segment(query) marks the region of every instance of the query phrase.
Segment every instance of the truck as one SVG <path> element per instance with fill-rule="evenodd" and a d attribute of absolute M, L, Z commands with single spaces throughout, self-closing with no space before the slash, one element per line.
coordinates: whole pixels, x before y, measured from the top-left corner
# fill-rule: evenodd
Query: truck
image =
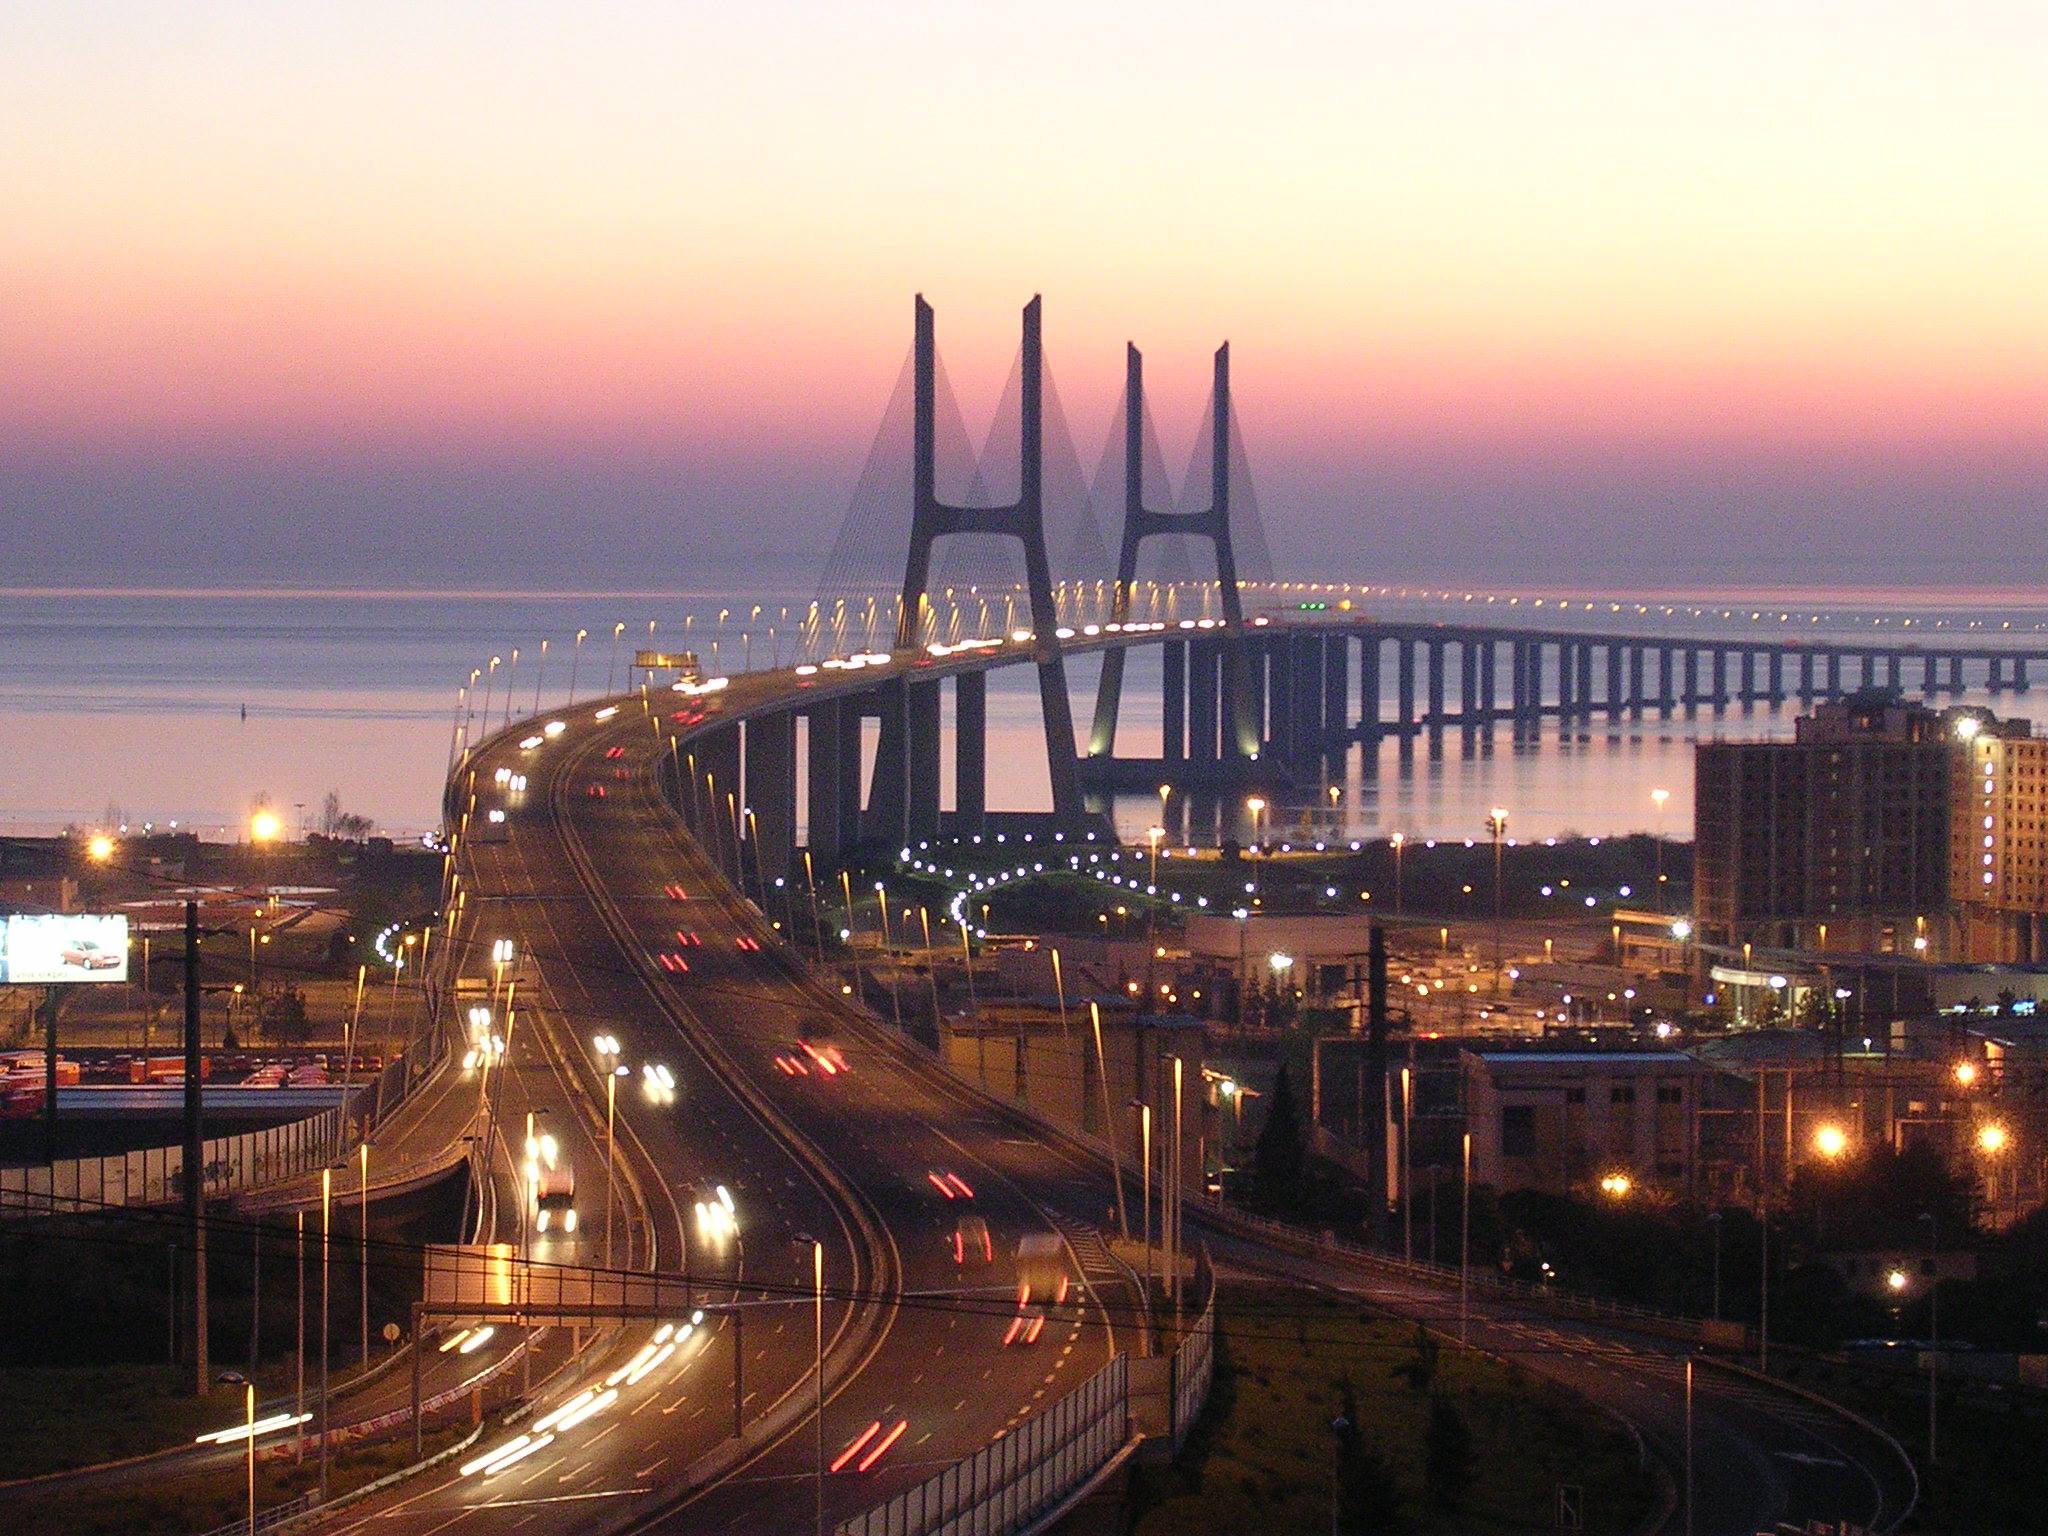
<path fill-rule="evenodd" d="M 1020 1308 L 1063 1304 L 1067 1298 L 1071 1282 L 1067 1267 L 1065 1245 L 1056 1233 L 1033 1233 L 1022 1237 L 1017 1244 L 1016 1263 Z"/>

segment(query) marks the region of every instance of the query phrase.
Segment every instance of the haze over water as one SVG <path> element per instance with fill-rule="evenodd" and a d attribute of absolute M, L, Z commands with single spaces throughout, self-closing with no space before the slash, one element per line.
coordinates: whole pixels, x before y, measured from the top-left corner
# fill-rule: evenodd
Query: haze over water
<path fill-rule="evenodd" d="M 520 647 L 510 693 L 516 717 L 566 698 L 575 630 L 591 631 L 576 662 L 578 697 L 592 697 L 655 620 L 655 644 L 692 644 L 720 670 L 738 670 L 747 652 L 740 630 L 755 603 L 753 661 L 791 660 L 791 631 L 810 595 L 733 586 L 678 594 L 324 590 L 141 592 L 12 589 L 0 593 L 0 732 L 0 828 L 24 834 L 116 818 L 198 826 L 209 835 L 237 835 L 259 794 L 297 820 L 315 816 L 327 790 L 395 835 L 430 827 L 451 745 L 456 692 L 472 669 Z M 1370 769 L 1355 749 L 1337 782 L 1342 835 L 1474 836 L 1494 804 L 1511 808 L 1516 835 L 1609 834 L 1653 827 L 1683 837 L 1691 827 L 1691 742 L 1702 737 L 1786 735 L 1796 707 L 1609 723 L 1598 715 L 1583 739 L 1562 742 L 1552 722 L 1538 743 L 1515 745 L 1505 724 L 1465 753 L 1460 732 L 1447 732 L 1441 759 L 1420 744 L 1405 766 L 1389 738 Z M 1485 618 L 1733 639 L 1800 636 L 2019 644 L 2048 636 L 2048 605 L 1999 592 L 1598 595 L 1518 594 L 1396 590 L 1356 596 L 1357 611 L 1389 617 Z M 992 674 L 991 806 L 1034 810 L 1049 804 L 1035 685 L 1027 667 Z M 1131 663 L 1120 749 L 1137 755 L 1158 751 L 1157 653 L 1140 648 Z M 1068 668 L 1082 729 L 1091 711 L 1097 663 L 1075 657 Z M 1118 825 L 1133 839 L 1158 815 L 1153 797 L 1140 794 L 1116 806 Z M 1319 832 L 1338 831 L 1321 784 L 1300 793 Z M 1275 835 L 1302 825 L 1299 804 L 1271 814 Z M 2004 713 L 2028 713 L 2029 696 L 1986 701 Z M 1272 593 L 1252 605 L 1278 611 L 1293 595 Z M 1660 818 L 1649 797 L 1655 787 L 1672 791 Z M 493 688 L 492 717 L 502 720 L 506 688 Z M 612 662 L 611 628 L 628 625 Z M 550 641 L 544 672 L 535 666 L 541 639 Z"/>

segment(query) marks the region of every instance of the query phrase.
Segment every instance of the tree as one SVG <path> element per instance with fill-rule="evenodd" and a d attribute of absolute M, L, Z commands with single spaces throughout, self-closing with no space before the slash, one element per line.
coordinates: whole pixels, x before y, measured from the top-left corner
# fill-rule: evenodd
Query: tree
<path fill-rule="evenodd" d="M 1254 1198 L 1264 1208 L 1281 1208 L 1295 1203 L 1302 1196 L 1307 1164 L 1303 1133 L 1287 1068 L 1283 1064 L 1277 1076 L 1254 1152 L 1252 1174 Z"/>
<path fill-rule="evenodd" d="M 336 835 L 338 824 L 342 814 L 342 802 L 337 789 L 331 788 L 322 799 L 320 826 L 322 834 L 331 838 Z"/>
<path fill-rule="evenodd" d="M 1339 1381 L 1339 1414 L 1331 1426 L 1336 1439 L 1338 1509 L 1334 1527 L 1340 1532 L 1371 1533 L 1375 1536 L 1401 1528 L 1400 1491 L 1393 1462 L 1376 1442 L 1366 1439 L 1359 1426 L 1359 1414 L 1354 1388 L 1348 1377 Z"/>
<path fill-rule="evenodd" d="M 294 1043 L 304 1041 L 310 1033 L 310 1021 L 303 992 L 295 987 L 284 989 L 265 998 L 258 1009 L 263 1034 L 273 1040 Z"/>
<path fill-rule="evenodd" d="M 1432 1397 L 1430 1415 L 1425 1435 L 1425 1482 L 1433 1500 L 1443 1508 L 1455 1508 L 1471 1482 L 1474 1457 L 1472 1433 L 1460 1410 L 1446 1395 L 1438 1394 Z"/>

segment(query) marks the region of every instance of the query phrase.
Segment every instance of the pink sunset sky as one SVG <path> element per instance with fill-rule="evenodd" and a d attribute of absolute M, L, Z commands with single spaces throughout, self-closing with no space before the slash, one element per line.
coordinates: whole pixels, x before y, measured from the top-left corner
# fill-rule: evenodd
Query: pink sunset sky
<path fill-rule="evenodd" d="M 985 421 L 1010 365 L 1018 305 L 1044 293 L 1049 354 L 1089 465 L 1107 427 L 1127 336 L 1144 347 L 1169 463 L 1184 461 L 1216 341 L 1232 340 L 1239 407 L 1279 566 L 1351 577 L 1636 582 L 1999 581 L 2038 529 L 2048 475 L 2048 206 L 2039 192 L 2048 14 L 2033 5 L 1452 3 L 1307 6 L 358 3 L 329 6 L 135 2 L 0 11 L 0 581 L 75 580 L 121 550 L 121 576 L 229 574 L 373 581 L 474 566 L 537 585 L 588 581 L 621 536 L 658 526 L 714 567 L 807 576 L 851 485 L 907 346 L 911 292 L 927 294 L 970 423 Z"/>

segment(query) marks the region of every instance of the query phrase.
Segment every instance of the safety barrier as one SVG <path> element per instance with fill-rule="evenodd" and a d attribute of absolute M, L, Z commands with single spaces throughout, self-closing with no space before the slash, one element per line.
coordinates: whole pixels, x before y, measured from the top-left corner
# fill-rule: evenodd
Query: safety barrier
<path fill-rule="evenodd" d="M 373 1127 L 402 1101 L 423 1074 L 412 1074 L 403 1058 L 350 1088 L 347 1102 L 312 1117 L 230 1137 L 208 1139 L 203 1146 L 204 1189 L 208 1198 L 218 1198 L 316 1171 L 334 1160 L 345 1120 Z M 0 1216 L 78 1211 L 176 1203 L 184 1194 L 184 1149 L 180 1144 L 97 1158 L 68 1160 L 49 1165 L 0 1168 Z"/>
<path fill-rule="evenodd" d="M 1097 1474 L 1130 1440 L 1128 1357 L 1120 1354 L 1075 1390 L 980 1451 L 876 1507 L 837 1525 L 836 1536 L 1019 1536 Z"/>
<path fill-rule="evenodd" d="M 1213 1379 L 1216 1308 L 1215 1288 L 1204 1251 L 1198 1258 L 1198 1283 L 1206 1278 L 1207 1300 L 1203 1310 L 1174 1352 L 1171 1379 L 1172 1402 L 1171 1439 L 1174 1452 L 1178 1454 L 1205 1402 Z"/>

